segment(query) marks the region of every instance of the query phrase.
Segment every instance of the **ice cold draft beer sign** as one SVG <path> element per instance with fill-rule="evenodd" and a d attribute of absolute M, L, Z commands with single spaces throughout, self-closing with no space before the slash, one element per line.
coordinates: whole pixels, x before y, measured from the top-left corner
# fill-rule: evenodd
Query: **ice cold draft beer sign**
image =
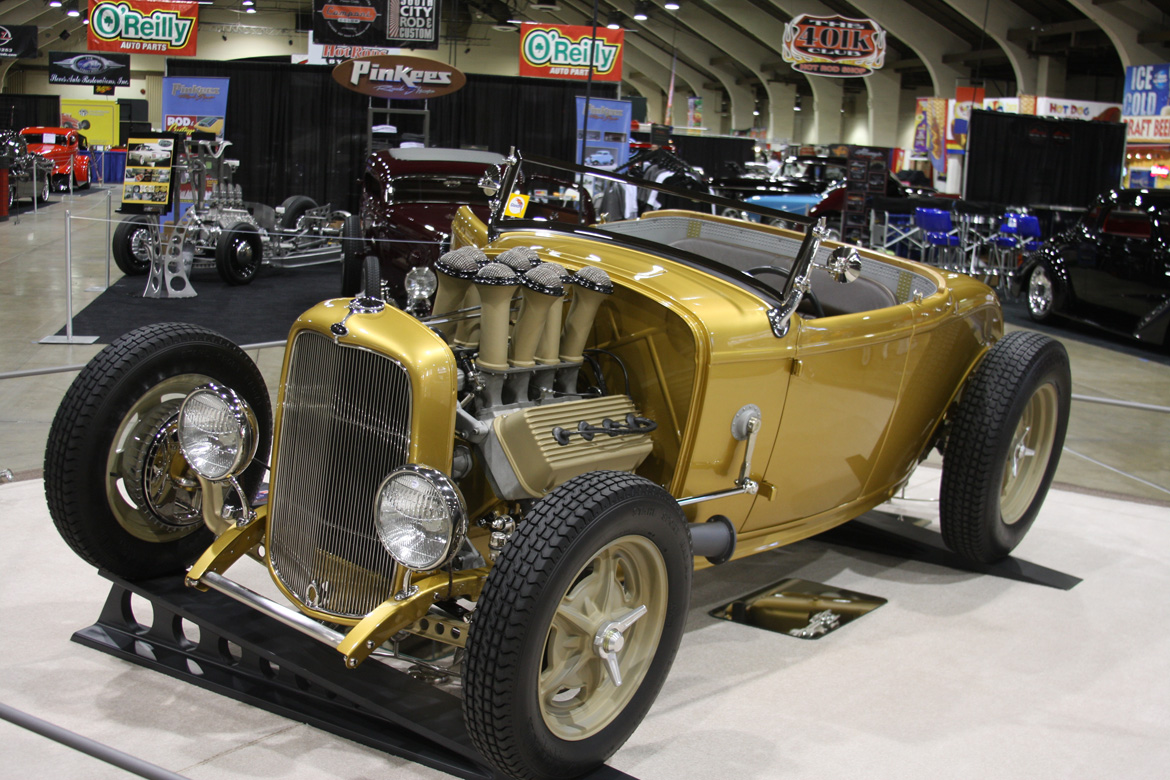
<path fill-rule="evenodd" d="M 314 0 L 313 37 L 316 43 L 426 49 L 437 49 L 440 12 L 440 0 Z"/>
<path fill-rule="evenodd" d="M 838 77 L 866 76 L 883 67 L 886 50 L 886 32 L 871 19 L 852 19 L 839 16 L 821 17 L 801 14 L 786 25 L 782 49 L 782 59 L 792 64 L 793 68 L 809 74 Z"/>
<path fill-rule="evenodd" d="M 152 2 L 148 0 L 91 0 L 89 5 L 88 46 L 89 51 L 162 54 L 170 56 L 195 56 L 198 22 L 198 4 L 194 2 Z"/>

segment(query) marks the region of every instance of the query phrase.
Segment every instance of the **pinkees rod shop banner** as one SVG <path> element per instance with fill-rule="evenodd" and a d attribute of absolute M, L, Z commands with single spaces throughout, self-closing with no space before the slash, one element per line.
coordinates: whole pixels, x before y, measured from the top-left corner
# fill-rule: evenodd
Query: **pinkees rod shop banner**
<path fill-rule="evenodd" d="M 169 2 L 162 0 L 89 0 L 88 47 L 89 51 L 107 51 L 127 53 L 158 54 L 170 56 L 196 56 L 198 18 L 198 3 L 193 1 Z"/>

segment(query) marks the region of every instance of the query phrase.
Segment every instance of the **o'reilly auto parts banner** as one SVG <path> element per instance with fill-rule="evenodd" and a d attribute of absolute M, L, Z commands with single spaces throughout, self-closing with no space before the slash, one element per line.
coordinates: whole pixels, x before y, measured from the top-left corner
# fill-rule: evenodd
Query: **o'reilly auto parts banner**
<path fill-rule="evenodd" d="M 36 34 L 38 29 L 36 25 L 0 25 L 0 57 L 23 58 L 37 58 Z"/>
<path fill-rule="evenodd" d="M 592 26 L 551 25 L 527 22 L 521 25 L 519 75 L 537 77 L 580 80 L 588 80 L 591 63 L 593 68 L 593 81 L 621 81 L 624 42 L 624 31 L 598 27 L 594 39 Z"/>
<path fill-rule="evenodd" d="M 163 81 L 163 93 L 162 106 L 165 132 L 190 135 L 195 132 L 207 132 L 223 137 L 229 85 L 229 78 L 195 77 L 165 77 Z"/>
<path fill-rule="evenodd" d="M 171 56 L 195 56 L 198 24 L 198 2 L 168 2 L 164 0 L 89 0 L 88 50 L 93 51 L 160 54 Z"/>
<path fill-rule="evenodd" d="M 126 87 L 130 85 L 130 54 L 107 54 L 103 55 L 84 53 L 50 51 L 48 56 L 49 68 L 49 84 L 105 85 L 119 87 Z"/>
<path fill-rule="evenodd" d="M 314 0 L 313 35 L 315 42 L 322 44 L 339 44 L 420 49 L 437 49 L 439 40 L 440 0 Z"/>

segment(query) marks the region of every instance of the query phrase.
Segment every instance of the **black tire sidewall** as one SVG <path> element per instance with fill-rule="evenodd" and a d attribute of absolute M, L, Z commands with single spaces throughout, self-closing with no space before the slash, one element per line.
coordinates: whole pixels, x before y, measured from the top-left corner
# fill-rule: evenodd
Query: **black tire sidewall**
<path fill-rule="evenodd" d="M 259 423 L 259 445 L 254 463 L 238 478 L 246 495 L 251 495 L 263 477 L 272 433 L 271 406 L 261 374 L 248 357 L 220 335 L 192 326 L 182 326 L 177 338 L 174 324 L 166 323 L 133 331 L 102 350 L 109 358 L 132 343 L 139 358 L 131 361 L 103 360 L 100 352 L 69 388 L 52 424 L 46 450 L 45 488 L 52 517 L 62 535 L 80 556 L 93 565 L 132 580 L 182 572 L 212 542 L 212 534 L 204 525 L 170 542 L 147 542 L 122 528 L 108 504 L 105 479 L 108 458 L 118 428 L 133 405 L 160 382 L 182 374 L 202 374 L 237 391 L 250 403 Z"/>
<path fill-rule="evenodd" d="M 295 228 L 298 221 L 309 209 L 315 208 L 317 204 L 312 198 L 302 195 L 294 195 L 287 198 L 282 204 L 284 210 L 278 223 L 278 227 L 283 230 L 291 230 Z"/>
<path fill-rule="evenodd" d="M 250 223 L 241 221 L 233 224 L 221 232 L 217 240 L 216 253 L 216 267 L 221 278 L 230 285 L 245 285 L 254 280 L 262 262 L 262 251 L 263 243 L 256 227 Z M 245 239 L 251 246 L 254 256 L 252 266 L 248 269 L 241 269 L 235 242 L 239 236 Z"/>
<path fill-rule="evenodd" d="M 133 252 L 133 237 L 139 229 L 148 229 L 153 217 L 146 215 L 135 215 L 122 220 L 115 230 L 112 240 L 112 252 L 115 262 L 120 270 L 126 275 L 130 276 L 147 274 L 150 269 L 150 263 L 139 260 Z"/>
<path fill-rule="evenodd" d="M 1019 331 L 1008 335 L 996 345 L 1002 352 L 989 354 L 976 370 L 977 376 L 968 381 L 979 383 L 978 397 L 961 400 L 944 456 L 940 501 L 940 519 L 944 540 L 950 548 L 969 560 L 990 563 L 1008 556 L 1025 536 L 1034 522 L 1054 477 L 1067 431 L 1071 390 L 1071 379 L 1067 354 L 1060 343 L 1038 333 Z M 1053 384 L 1057 394 L 1057 418 L 1050 456 L 1035 494 L 1019 519 L 1010 525 L 1003 520 L 1000 499 L 1004 469 L 1009 457 L 1016 426 L 1033 395 L 1048 382 Z M 1012 390 L 1011 401 L 1001 414 L 985 390 L 1008 385 L 1004 372 L 1009 342 L 1032 341 L 1035 346 L 1027 356 L 1028 363 Z M 991 447 L 991 457 L 979 457 L 983 443 Z M 984 476 L 977 484 L 971 477 L 980 473 Z"/>
<path fill-rule="evenodd" d="M 494 725 L 508 747 L 503 754 L 522 757 L 519 764 L 499 766 L 501 770 L 526 778 L 559 778 L 579 775 L 603 762 L 624 744 L 646 715 L 666 679 L 685 628 L 693 565 L 688 535 L 680 510 L 667 493 L 651 483 L 631 477 L 639 487 L 650 487 L 603 500 L 572 537 L 573 522 L 589 512 L 572 506 L 565 535 L 554 535 L 554 544 L 546 546 L 547 576 L 528 577 L 528 582 L 540 582 L 530 595 L 510 601 L 513 618 L 523 615 L 523 628 L 505 638 L 477 635 L 486 626 L 474 623 L 468 640 L 469 652 L 511 657 L 512 653 L 499 653 L 501 641 L 519 646 L 506 673 L 512 681 L 505 721 Z M 626 708 L 594 736 L 578 741 L 566 741 L 553 734 L 545 723 L 538 702 L 539 675 L 548 631 L 557 608 L 579 571 L 608 543 L 631 534 L 650 540 L 663 556 L 668 580 L 667 608 L 662 632 L 650 666 Z M 492 572 L 479 608 L 496 609 L 490 590 L 513 589 L 509 570 L 527 571 L 534 552 L 538 555 L 540 528 L 549 518 L 531 515 L 509 543 L 510 548 Z M 562 486 L 570 488 L 585 475 Z"/>

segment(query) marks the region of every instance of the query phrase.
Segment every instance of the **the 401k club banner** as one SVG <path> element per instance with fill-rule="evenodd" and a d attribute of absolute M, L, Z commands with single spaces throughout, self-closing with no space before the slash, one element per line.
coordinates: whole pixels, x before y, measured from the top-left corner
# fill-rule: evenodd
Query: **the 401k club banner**
<path fill-rule="evenodd" d="M 621 81 L 624 41 L 624 31 L 598 27 L 594 39 L 592 26 L 576 26 L 529 23 L 521 25 L 519 76 L 582 80 L 589 78 L 589 65 L 593 65 L 593 79 L 599 81 Z"/>
<path fill-rule="evenodd" d="M 194 2 L 172 2 L 145 0 L 89 0 L 88 47 L 90 51 L 161 54 L 171 56 L 194 56 L 196 51 L 198 20 L 198 4 Z"/>

